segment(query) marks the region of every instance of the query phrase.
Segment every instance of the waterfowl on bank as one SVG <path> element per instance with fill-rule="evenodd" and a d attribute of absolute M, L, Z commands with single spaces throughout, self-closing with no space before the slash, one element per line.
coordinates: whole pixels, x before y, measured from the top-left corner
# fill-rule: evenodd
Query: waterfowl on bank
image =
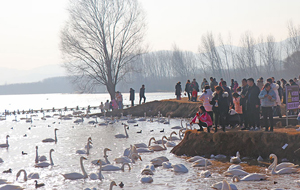
<path fill-rule="evenodd" d="M 188 169 L 182 164 L 174 164 L 172 165 L 173 169 L 172 171 L 174 172 L 181 173 L 187 173 L 188 171 Z"/>
<path fill-rule="evenodd" d="M 276 155 L 274 154 L 270 154 L 269 158 L 272 159 L 274 159 L 273 163 L 268 167 L 268 170 L 272 170 L 274 166 L 275 165 L 276 165 L 275 167 L 275 171 L 278 170 L 285 168 L 289 168 L 289 167 L 293 168 L 299 166 L 294 164 L 295 163 L 287 162 L 283 162 L 279 164 L 276 163 L 278 163 L 278 159 Z"/>
<path fill-rule="evenodd" d="M 236 155 L 235 157 L 231 157 L 230 162 L 234 164 L 239 164 L 241 162 L 239 150 L 238 152 L 237 150 Z"/>
<path fill-rule="evenodd" d="M 44 183 L 40 183 L 40 185 L 36 179 L 35 181 L 35 186 L 36 190 L 37 188 L 45 186 L 45 184 Z"/>
<path fill-rule="evenodd" d="M 245 170 L 237 169 L 231 169 L 233 170 L 228 170 L 223 173 L 225 176 L 230 176 L 228 177 L 237 176 L 245 176 L 249 174 L 250 173 L 243 171 Z"/>
<path fill-rule="evenodd" d="M 142 176 L 140 180 L 141 183 L 152 183 L 153 181 L 153 179 L 151 175 L 145 175 L 147 176 Z"/>
<path fill-rule="evenodd" d="M 208 160 L 206 158 L 205 161 L 205 167 L 204 171 L 201 171 L 200 173 L 200 177 L 205 178 L 211 177 L 211 172 L 208 170 L 207 169 Z"/>
<path fill-rule="evenodd" d="M 245 176 L 242 178 L 239 177 L 235 175 L 236 176 L 233 176 L 232 180 L 234 181 L 232 182 L 247 181 L 259 181 L 264 180 L 268 177 L 264 174 L 254 173 L 250 173 L 252 174 L 249 174 Z"/>

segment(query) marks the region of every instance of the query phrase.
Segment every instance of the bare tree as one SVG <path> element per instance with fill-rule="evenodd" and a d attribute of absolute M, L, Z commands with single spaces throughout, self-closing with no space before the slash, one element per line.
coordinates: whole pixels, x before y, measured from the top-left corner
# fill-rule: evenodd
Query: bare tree
<path fill-rule="evenodd" d="M 143 12 L 137 0 L 72 0 L 68 10 L 70 18 L 61 32 L 61 50 L 67 62 L 64 65 L 70 75 L 75 76 L 78 86 L 85 90 L 90 90 L 100 85 L 105 85 L 112 99 L 115 99 L 115 88 L 117 83 L 125 78 L 126 74 L 132 72 L 134 67 L 130 64 L 136 57 L 142 53 L 141 43 L 143 39 L 145 27 L 144 16 Z"/>
<path fill-rule="evenodd" d="M 300 24 L 298 27 L 294 25 L 292 21 L 289 21 L 288 24 L 288 36 L 289 34 L 288 42 L 289 48 L 291 52 L 289 52 L 289 55 L 297 51 L 300 51 Z"/>
<path fill-rule="evenodd" d="M 222 52 L 225 58 L 225 62 L 227 67 L 227 73 L 225 71 L 223 72 L 227 74 L 225 75 L 227 78 L 230 78 L 230 71 L 229 58 L 229 54 L 228 56 L 229 52 L 228 49 L 224 42 L 222 37 L 220 33 L 219 38 L 219 40 L 221 52 Z"/>

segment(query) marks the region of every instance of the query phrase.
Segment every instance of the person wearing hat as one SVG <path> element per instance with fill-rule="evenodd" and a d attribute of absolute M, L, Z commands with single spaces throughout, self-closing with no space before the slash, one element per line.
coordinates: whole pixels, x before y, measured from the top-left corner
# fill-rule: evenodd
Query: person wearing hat
<path fill-rule="evenodd" d="M 181 94 L 182 90 L 181 86 L 181 82 L 178 82 L 175 87 L 175 94 L 177 98 L 177 100 L 180 100 L 181 98 Z"/>

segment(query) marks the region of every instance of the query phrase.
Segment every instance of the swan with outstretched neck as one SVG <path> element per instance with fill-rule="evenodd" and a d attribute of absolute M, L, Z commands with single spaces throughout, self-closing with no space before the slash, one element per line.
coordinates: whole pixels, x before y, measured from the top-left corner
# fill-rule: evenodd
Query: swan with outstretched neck
<path fill-rule="evenodd" d="M 55 128 L 54 131 L 55 135 L 55 139 L 51 138 L 47 138 L 41 141 L 44 142 L 53 142 L 57 143 L 57 136 L 56 131 L 59 129 Z"/>
<path fill-rule="evenodd" d="M 293 168 L 299 166 L 294 164 L 294 163 L 289 162 L 285 162 L 278 164 L 278 159 L 276 155 L 274 154 L 270 154 L 270 159 L 274 159 L 273 163 L 268 167 L 268 170 L 272 170 L 273 168 L 276 170 L 274 171 L 279 170 L 285 168 Z M 276 165 L 275 168 L 274 167 L 274 165 Z"/>
<path fill-rule="evenodd" d="M 154 151 L 150 149 L 151 143 L 151 142 L 153 139 L 155 143 L 156 141 L 154 137 L 152 137 L 149 139 L 148 148 L 135 148 L 137 154 L 138 153 L 148 152 L 152 152 Z"/>
<path fill-rule="evenodd" d="M 278 171 L 276 171 L 277 167 L 276 169 L 277 163 L 277 158 L 275 154 L 271 154 L 270 157 L 270 159 L 274 158 L 274 162 L 272 163 L 275 163 L 271 165 L 274 165 L 271 167 L 273 167 L 271 171 L 271 174 L 274 175 L 283 174 L 287 174 L 296 173 L 298 170 L 297 169 L 293 167 L 289 167 L 278 169 Z"/>
<path fill-rule="evenodd" d="M 102 164 L 100 160 L 98 160 L 98 164 L 100 165 L 99 172 L 98 174 L 93 173 L 89 175 L 89 176 L 91 180 L 95 180 L 100 179 L 102 181 L 104 179 L 104 175 L 103 177 L 101 170 L 102 172 Z"/>
<path fill-rule="evenodd" d="M 16 175 L 16 182 L 23 171 L 24 175 L 23 179 L 25 183 L 28 179 L 28 178 L 31 179 L 39 179 L 39 174 L 37 173 L 30 173 L 27 177 L 27 172 L 23 169 L 21 169 L 21 171 L 20 169 Z"/>
<path fill-rule="evenodd" d="M 90 145 L 91 144 L 93 143 L 89 140 L 87 142 L 86 148 L 87 146 L 87 150 L 77 150 L 76 153 L 79 154 L 86 154 L 88 156 L 89 155 Z"/>
<path fill-rule="evenodd" d="M 38 163 L 40 161 L 41 162 L 42 161 L 46 161 L 47 160 L 46 156 L 42 155 L 44 156 L 38 156 L 38 146 L 36 146 L 36 154 L 35 163 Z"/>
<path fill-rule="evenodd" d="M 177 134 L 174 130 L 173 133 L 172 131 L 168 140 L 170 141 L 179 140 L 181 139 L 175 136 L 172 136 L 173 134 L 177 135 Z"/>
<path fill-rule="evenodd" d="M 101 164 L 103 165 L 110 164 L 109 159 L 108 161 L 107 151 L 111 151 L 111 149 L 107 148 L 105 148 L 104 151 L 104 155 L 105 161 L 101 159 L 96 160 L 93 160 L 91 163 L 95 165 L 96 165 L 100 164 L 97 162 L 100 160 Z"/>
<path fill-rule="evenodd" d="M 166 135 L 165 137 L 164 135 L 162 138 L 162 146 L 158 145 L 153 145 L 149 147 L 150 150 L 157 151 L 167 150 L 166 145 L 165 147 L 164 139 L 168 140 L 167 139 Z"/>
<path fill-rule="evenodd" d="M 113 188 L 113 186 L 117 186 L 116 182 L 114 181 L 113 180 L 110 184 L 110 186 L 109 190 L 112 190 Z"/>
<path fill-rule="evenodd" d="M 80 165 L 83 175 L 79 173 L 74 172 L 72 173 L 63 174 L 64 178 L 66 179 L 75 180 L 80 179 L 84 179 L 88 178 L 88 176 L 84 168 L 83 164 L 83 160 L 88 160 L 85 157 L 81 156 L 80 159 Z"/>
<path fill-rule="evenodd" d="M 51 149 L 49 153 L 50 163 L 46 162 L 42 162 L 35 164 L 35 167 L 47 167 L 51 165 L 52 167 L 54 165 L 52 157 L 52 153 L 54 150 L 55 149 Z"/>
<path fill-rule="evenodd" d="M 118 134 L 114 136 L 117 138 L 128 138 L 129 136 L 127 132 L 126 125 L 124 125 L 125 135 L 123 134 Z"/>
<path fill-rule="evenodd" d="M 2 148 L 5 148 L 9 147 L 8 140 L 8 138 L 11 136 L 7 135 L 6 138 L 6 143 L 4 144 L 0 144 L 1 149 Z"/>

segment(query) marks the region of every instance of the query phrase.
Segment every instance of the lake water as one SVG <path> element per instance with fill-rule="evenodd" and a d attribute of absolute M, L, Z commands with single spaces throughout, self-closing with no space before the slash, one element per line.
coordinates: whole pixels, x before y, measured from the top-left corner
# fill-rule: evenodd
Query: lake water
<path fill-rule="evenodd" d="M 121 121 L 111 125 L 103 126 L 87 124 L 94 118 L 85 118 L 83 123 L 75 124 L 73 122 L 76 118 L 72 120 L 60 120 L 57 116 L 53 116 L 54 113 L 47 113 L 50 117 L 45 120 L 41 120 L 42 114 L 39 113 L 33 117 L 33 123 L 27 123 L 20 117 L 27 117 L 24 115 L 20 115 L 17 122 L 13 121 L 14 116 L 8 116 L 6 120 L 0 122 L 0 144 L 5 143 L 5 137 L 9 134 L 9 148 L 0 148 L 0 156 L 4 161 L 0 166 L 0 179 L 5 179 L 15 185 L 28 189 L 34 189 L 34 180 L 29 180 L 22 184 L 22 176 L 17 182 L 15 177 L 18 170 L 25 169 L 27 173 L 36 172 L 40 175 L 39 183 L 45 183 L 45 186 L 38 189 L 83 189 L 87 188 L 108 189 L 111 181 L 115 180 L 118 184 L 122 181 L 125 185 L 123 189 L 154 189 L 163 190 L 168 189 L 172 190 L 179 189 L 179 190 L 210 189 L 211 184 L 224 180 L 230 181 L 231 177 L 225 177 L 221 174 L 228 168 L 230 164 L 217 161 L 212 161 L 213 165 L 207 168 L 213 173 L 211 178 L 201 178 L 199 174 L 203 168 L 194 168 L 187 162 L 185 157 L 178 157 L 170 153 L 171 148 L 167 148 L 167 150 L 153 153 L 142 153 L 141 156 L 143 160 L 131 165 L 131 170 L 111 172 L 103 171 L 102 173 L 105 179 L 103 181 L 86 179 L 73 181 L 65 180 L 62 174 L 74 172 L 81 173 L 79 162 L 80 155 L 76 154 L 76 150 L 84 149 L 87 141 L 88 137 L 92 137 L 94 147 L 90 150 L 90 154 L 84 162 L 84 167 L 88 174 L 98 172 L 99 167 L 91 164 L 92 160 L 103 158 L 103 152 L 104 148 L 109 148 L 113 151 L 108 152 L 108 158 L 112 164 L 120 166 L 120 164 L 113 163 L 113 159 L 122 155 L 125 149 L 132 144 L 142 142 L 148 144 L 148 141 L 152 136 L 159 140 L 164 135 L 168 136 L 173 131 L 171 127 L 180 125 L 180 119 L 171 119 L 171 124 L 164 124 L 156 122 L 137 122 L 138 126 L 134 126 L 134 124 L 129 124 L 129 138 L 125 139 L 118 139 L 114 137 L 115 134 L 124 133 L 124 129 Z M 34 109 L 58 107 L 68 106 L 69 107 L 93 105 L 108 98 L 103 95 L 70 95 L 49 94 L 45 95 L 35 95 L 5 96 L 7 101 L 3 101 L 2 96 L 1 101 L 3 107 L 12 106 L 8 109 L 24 109 L 29 108 Z M 269 180 L 256 182 L 243 182 L 235 183 L 238 189 L 270 189 L 274 188 L 293 189 L 299 188 L 295 182 L 299 178 L 299 174 L 289 175 L 269 176 Z M 169 169 L 157 168 L 153 176 L 153 183 L 149 184 L 140 184 L 141 172 L 144 166 L 148 164 L 150 160 L 159 156 L 166 156 L 172 164 L 177 164 L 182 163 L 188 168 L 189 172 L 182 174 L 176 174 Z M 49 162 L 49 149 L 55 149 L 52 155 L 54 163 L 54 167 L 42 168 L 35 168 L 35 146 L 39 146 L 39 155 L 46 155 Z M 265 167 L 255 166 L 245 163 L 241 165 L 247 172 L 256 172 L 265 173 Z M 51 143 L 42 143 L 42 139 L 49 138 L 54 138 L 54 128 L 58 128 L 57 134 L 58 140 L 57 144 Z M 159 99 L 172 98 L 173 93 L 164 93 L 161 97 L 159 94 L 153 95 Z M 1 172 L 10 168 L 12 169 L 12 174 L 3 174 Z M 22 150 L 29 155 L 21 155 Z M 97 118 L 98 122 L 103 122 L 103 119 Z M 112 189 L 120 189 L 120 187 L 115 187 Z M 136 133 L 141 130 L 143 133 Z M 165 132 L 160 132 L 163 128 Z M 278 184 L 273 184 L 275 180 Z M 25 100 L 25 102 L 19 100 L 21 99 Z M 181 141 L 174 141 L 178 143 Z"/>

